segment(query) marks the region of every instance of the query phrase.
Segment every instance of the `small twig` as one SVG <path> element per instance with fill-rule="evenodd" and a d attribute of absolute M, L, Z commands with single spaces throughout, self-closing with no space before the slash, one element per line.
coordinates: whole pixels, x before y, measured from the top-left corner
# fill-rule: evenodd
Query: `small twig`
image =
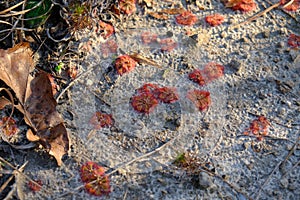
<path fill-rule="evenodd" d="M 220 145 L 223 140 L 223 138 L 222 134 L 221 134 L 218 141 L 217 142 L 214 146 L 209 152 L 209 155 L 213 155 L 212 154 L 215 150 L 217 147 L 218 146 Z"/>
<path fill-rule="evenodd" d="M 299 136 L 296 142 L 293 146 L 293 147 L 289 152 L 287 156 L 280 162 L 277 164 L 268 177 L 261 186 L 258 192 L 257 193 L 255 200 L 259 200 L 261 193 L 263 189 L 263 187 L 264 189 L 267 183 L 268 183 L 275 172 L 280 166 L 281 165 L 285 163 L 293 153 L 294 152 L 296 148 L 299 143 L 300 139 L 300 138 Z"/>
<path fill-rule="evenodd" d="M 289 170 L 282 175 L 283 176 L 287 175 L 289 172 L 293 171 L 296 167 L 300 165 L 300 159 L 296 164 L 292 166 Z"/>
<path fill-rule="evenodd" d="M 3 184 L 0 188 L 0 193 L 2 193 L 2 192 L 7 186 L 14 177 L 14 175 L 12 175 L 9 177 L 10 178 L 6 180 L 4 184 L 3 182 Z"/>
<path fill-rule="evenodd" d="M 108 173 L 105 174 L 108 176 L 109 176 L 115 173 L 120 169 L 133 163 L 149 156 L 153 154 L 158 152 L 169 145 L 173 142 L 178 138 L 179 138 L 180 134 L 178 134 L 178 135 L 164 144 L 157 148 L 152 151 L 140 156 L 133 159 L 127 162 L 122 164 L 116 168 L 112 171 Z M 60 198 L 69 194 L 71 194 L 75 191 L 79 190 L 85 187 L 85 185 L 80 185 L 72 191 L 69 191 L 57 197 L 58 198 Z M 95 183 L 98 180 L 94 180 L 94 181 L 89 182 L 89 184 Z"/>
<path fill-rule="evenodd" d="M 229 30 L 231 30 L 237 27 L 240 27 L 251 22 L 252 21 L 267 13 L 273 9 L 279 7 L 280 5 L 280 3 L 277 3 L 260 12 L 249 18 L 245 21 L 235 25 L 231 27 L 229 27 Z"/>
<path fill-rule="evenodd" d="M 119 166 L 112 171 L 108 173 L 107 174 L 107 175 L 111 175 L 116 172 L 120 169 L 133 163 L 146 157 L 148 157 L 153 154 L 159 152 L 159 151 L 167 146 L 168 146 L 179 137 L 180 133 L 179 135 L 175 137 L 159 147 L 145 154 L 135 158 L 130 161 L 127 162 Z"/>
<path fill-rule="evenodd" d="M 22 171 L 25 166 L 26 164 L 27 166 L 28 161 L 23 164 L 19 169 L 14 166 L 7 161 L 3 158 L 0 155 L 0 161 L 4 162 L 7 165 L 13 169 L 14 169 L 14 173 L 18 173 L 24 177 L 25 179 L 30 181 L 37 185 L 41 186 L 41 189 L 45 192 L 49 194 L 50 194 L 52 193 L 43 187 L 38 183 L 22 172 Z"/>

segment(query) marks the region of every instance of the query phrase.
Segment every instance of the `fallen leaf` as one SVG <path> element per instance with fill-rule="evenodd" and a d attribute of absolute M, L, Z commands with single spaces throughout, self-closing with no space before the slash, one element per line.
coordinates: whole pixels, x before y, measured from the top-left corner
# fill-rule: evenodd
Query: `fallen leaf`
<path fill-rule="evenodd" d="M 32 77 L 28 74 L 33 71 L 34 67 L 32 58 L 31 57 L 32 52 L 29 47 L 29 43 L 20 43 L 12 48 L 5 50 L 0 49 L 0 79 L 3 81 L 15 92 L 16 96 L 20 102 L 25 102 L 26 84 L 31 81 L 27 79 L 32 79 Z"/>
<path fill-rule="evenodd" d="M 31 126 L 35 130 L 36 134 L 39 138 L 39 142 L 47 149 L 50 150 L 49 154 L 55 157 L 59 166 L 62 164 L 61 159 L 64 154 L 66 154 L 69 148 L 69 143 L 68 134 L 64 125 L 64 122 L 61 116 L 56 110 L 56 106 L 57 104 L 53 96 L 52 91 L 52 87 L 49 79 L 47 74 L 41 71 L 27 86 L 27 93 L 26 100 L 24 105 L 25 115 L 25 122 Z"/>
<path fill-rule="evenodd" d="M 47 73 L 43 72 L 39 73 L 34 77 L 30 74 L 34 68 L 34 64 L 31 56 L 32 52 L 29 47 L 29 43 L 21 43 L 7 50 L 0 49 L 0 79 L 6 83 L 15 93 L 20 104 L 14 106 L 24 114 L 25 121 L 32 129 L 27 132 L 28 139 L 32 140 L 33 136 L 49 151 L 49 154 L 54 156 L 59 166 L 63 163 L 61 160 L 63 155 L 66 154 L 69 149 L 69 141 L 68 134 L 64 125 L 64 122 L 61 116 L 56 109 L 57 104 L 52 93 L 52 87 L 49 79 Z M 0 100 L 3 102 L 7 100 Z"/>

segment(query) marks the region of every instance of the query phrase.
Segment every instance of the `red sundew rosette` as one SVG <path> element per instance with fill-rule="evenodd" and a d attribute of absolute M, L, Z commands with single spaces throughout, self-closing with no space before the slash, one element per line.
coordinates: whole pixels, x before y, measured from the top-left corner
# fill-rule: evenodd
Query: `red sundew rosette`
<path fill-rule="evenodd" d="M 116 54 L 117 52 L 118 46 L 116 42 L 112 39 L 111 39 L 107 41 L 106 42 L 101 44 L 101 52 L 103 57 L 106 58 L 111 54 Z"/>
<path fill-rule="evenodd" d="M 141 39 L 144 44 L 149 44 L 156 41 L 158 37 L 157 34 L 146 31 L 147 32 L 143 32 L 141 35 Z"/>
<path fill-rule="evenodd" d="M 128 15 L 132 14 L 132 13 L 136 12 L 136 0 L 119 0 L 119 7 L 122 12 Z"/>
<path fill-rule="evenodd" d="M 39 192 L 41 190 L 42 186 L 43 185 L 41 180 L 35 180 L 37 181 L 32 182 L 34 181 L 29 181 L 28 184 L 29 189 L 34 192 Z"/>
<path fill-rule="evenodd" d="M 125 73 L 127 73 L 133 70 L 135 67 L 137 63 L 137 62 L 128 55 L 122 55 L 118 57 L 115 62 L 115 67 L 118 73 L 118 74 L 122 76 Z"/>
<path fill-rule="evenodd" d="M 240 0 L 236 1 L 227 1 L 226 5 L 227 7 L 231 7 L 234 10 L 238 10 L 244 12 L 248 12 L 252 11 L 256 9 L 256 2 L 255 4 L 254 0 Z"/>
<path fill-rule="evenodd" d="M 105 195 L 109 193 L 110 193 L 110 183 L 109 179 L 107 175 L 105 175 L 105 171 L 103 167 L 102 167 L 96 163 L 91 161 L 90 161 L 81 166 L 80 173 L 81 179 L 85 184 L 85 188 L 88 193 L 92 195 L 99 196 Z"/>
<path fill-rule="evenodd" d="M 290 34 L 289 38 L 288 39 L 288 45 L 293 48 L 297 48 L 300 47 L 300 36 L 294 34 Z"/>
<path fill-rule="evenodd" d="M 223 23 L 224 19 L 225 19 L 224 16 L 223 16 L 219 14 L 212 14 L 214 15 L 210 15 L 205 17 L 205 20 L 209 25 L 213 26 L 217 26 Z"/>
<path fill-rule="evenodd" d="M 261 141 L 263 140 L 263 136 L 266 136 L 268 133 L 268 127 L 270 126 L 270 122 L 268 121 L 266 117 L 262 116 L 259 116 L 258 118 L 254 120 L 250 123 L 250 127 L 244 132 L 244 135 L 249 135 L 249 133 L 251 133 L 256 136 L 257 140 Z"/>
<path fill-rule="evenodd" d="M 164 38 L 166 39 L 161 39 L 160 42 L 159 42 L 161 46 L 161 50 L 164 51 L 170 52 L 175 48 L 177 47 L 177 43 L 171 38 Z"/>
<path fill-rule="evenodd" d="M 159 87 L 161 88 L 157 88 L 154 92 L 155 95 L 157 99 L 164 103 L 173 103 L 179 100 L 179 96 L 176 90 L 176 88 L 168 87 Z"/>
<path fill-rule="evenodd" d="M 12 136 L 16 134 L 19 130 L 16 124 L 16 122 L 13 118 L 5 116 L 6 117 L 3 117 L 0 121 L 0 127 L 5 135 L 8 136 Z M 4 125 L 6 126 L 3 126 Z"/>
<path fill-rule="evenodd" d="M 220 64 L 213 62 L 211 62 L 207 64 L 201 72 L 203 76 L 205 79 L 205 83 L 208 83 L 221 77 L 224 75 L 224 66 Z"/>
<path fill-rule="evenodd" d="M 195 90 L 189 90 L 187 94 L 187 98 L 201 111 L 204 111 L 208 109 L 208 108 L 211 104 L 210 92 L 207 91 L 194 89 Z"/>
<path fill-rule="evenodd" d="M 97 111 L 91 118 L 90 120 L 90 124 L 93 125 L 94 129 L 100 129 L 104 127 L 109 127 L 113 124 L 113 120 L 112 115 L 103 113 Z"/>
<path fill-rule="evenodd" d="M 284 10 L 294 12 L 298 10 L 300 6 L 300 0 L 294 0 L 291 4 L 283 8 Z M 280 4 L 282 5 L 286 5 L 285 4 L 291 1 L 289 0 L 280 0 Z"/>
<path fill-rule="evenodd" d="M 131 104 L 134 109 L 135 110 L 140 113 L 144 113 L 147 114 L 151 113 L 158 104 L 159 103 L 158 101 L 152 93 L 148 92 L 144 92 L 142 93 L 132 97 L 131 100 Z"/>
<path fill-rule="evenodd" d="M 104 21 L 99 20 L 99 23 L 98 23 L 101 34 L 101 36 L 105 39 L 109 38 L 114 32 L 114 28 L 111 24 L 103 22 Z"/>
<path fill-rule="evenodd" d="M 156 84 L 151 83 L 147 83 L 145 84 L 141 87 L 138 89 L 137 88 L 137 92 L 140 94 L 145 93 L 150 93 L 154 94 L 154 91 L 160 87 Z"/>
<path fill-rule="evenodd" d="M 189 79 L 196 83 L 197 83 L 201 86 L 204 86 L 206 84 L 205 81 L 204 76 L 203 78 L 202 71 L 199 69 L 194 69 L 190 74 L 189 72 L 189 76 L 188 74 Z"/>
<path fill-rule="evenodd" d="M 190 11 L 185 11 L 175 17 L 176 22 L 181 25 L 190 26 L 194 25 L 197 21 L 198 20 L 196 15 L 194 14 Z"/>

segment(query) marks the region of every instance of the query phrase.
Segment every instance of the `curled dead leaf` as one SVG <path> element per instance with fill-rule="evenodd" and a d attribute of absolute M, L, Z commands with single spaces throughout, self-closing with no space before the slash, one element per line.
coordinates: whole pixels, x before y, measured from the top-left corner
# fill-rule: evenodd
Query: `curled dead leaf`
<path fill-rule="evenodd" d="M 34 77 L 30 74 L 34 68 L 34 64 L 32 58 L 32 51 L 31 51 L 28 43 L 21 43 L 7 50 L 0 49 L 0 79 L 6 83 L 15 93 L 20 104 L 14 106 L 24 114 L 25 122 L 30 126 L 32 130 L 28 131 L 27 135 L 29 140 L 34 141 L 38 140 L 49 152 L 49 154 L 54 156 L 59 166 L 62 164 L 61 157 L 69 151 L 69 139 L 67 131 L 64 125 L 64 121 L 60 114 L 57 112 L 56 107 L 57 104 L 52 93 L 52 87 L 49 79 L 47 73 L 43 72 L 39 73 Z M 7 105 L 8 101 L 2 97 L 0 102 L 2 106 Z"/>

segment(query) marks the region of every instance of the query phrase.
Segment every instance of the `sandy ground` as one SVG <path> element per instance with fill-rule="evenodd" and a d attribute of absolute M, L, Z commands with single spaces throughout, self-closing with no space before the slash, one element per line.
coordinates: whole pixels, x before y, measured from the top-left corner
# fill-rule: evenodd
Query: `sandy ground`
<path fill-rule="evenodd" d="M 193 27 L 186 27 L 176 24 L 173 15 L 167 20 L 157 20 L 139 12 L 129 17 L 122 17 L 121 22 L 115 21 L 115 33 L 111 38 L 118 43 L 118 53 L 102 57 L 103 42 L 91 30 L 77 36 L 82 47 L 89 40 L 92 47 L 83 61 L 79 63 L 80 73 L 85 73 L 68 91 L 69 100 L 59 102 L 59 110 L 63 115 L 72 140 L 70 153 L 64 160 L 64 166 L 58 169 L 54 160 L 41 150 L 18 152 L 15 156 L 29 162 L 24 171 L 29 177 L 43 180 L 43 190 L 36 193 L 31 192 L 24 186 L 25 199 L 98 199 L 77 188 L 82 185 L 79 174 L 79 168 L 85 162 L 90 160 L 105 166 L 110 176 L 112 192 L 102 199 L 281 199 L 300 199 L 300 170 L 299 166 L 300 154 L 299 138 L 300 122 L 300 55 L 298 49 L 292 49 L 286 44 L 290 33 L 300 34 L 299 13 L 292 13 L 295 18 L 288 15 L 278 8 L 254 21 L 239 28 L 229 29 L 234 25 L 242 22 L 271 5 L 263 1 L 257 1 L 259 6 L 255 11 L 246 14 L 228 9 L 220 1 L 197 1 L 205 10 L 199 10 L 196 5 L 188 7 L 198 16 L 198 21 Z M 141 115 L 134 111 L 129 103 L 136 89 L 149 82 L 177 88 L 180 100 L 172 105 L 161 104 L 149 115 Z M 117 55 L 137 52 L 159 63 L 160 67 L 143 64 L 138 65 L 131 73 L 119 76 L 114 72 L 113 62 Z M 188 79 L 188 73 L 197 68 L 203 69 L 206 63 L 213 61 L 225 65 L 225 76 L 202 87 Z M 148 31 L 158 34 L 160 38 L 171 37 L 179 44 L 172 52 L 162 52 L 157 44 L 146 45 L 141 42 L 140 33 Z M 185 96 L 189 89 L 202 89 L 211 92 L 212 104 L 206 112 L 199 112 Z M 268 130 L 268 136 L 259 142 L 254 136 L 246 136 L 242 134 L 254 119 L 262 115 L 266 116 L 271 125 Z M 181 152 L 190 152 L 197 157 L 200 166 L 197 172 L 189 173 L 171 163 Z M 97 110 L 112 114 L 115 121 L 115 126 L 94 131 L 88 121 Z M 213 13 L 219 13 L 225 16 L 225 23 L 216 27 L 211 27 L 204 21 L 204 17 Z M 164 1 L 158 5 L 164 9 L 172 4 Z M 187 30 L 195 31 L 193 38 L 186 35 Z M 212 173 L 200 171 L 204 164 Z M 179 0 L 176 4 L 183 4 Z"/>

